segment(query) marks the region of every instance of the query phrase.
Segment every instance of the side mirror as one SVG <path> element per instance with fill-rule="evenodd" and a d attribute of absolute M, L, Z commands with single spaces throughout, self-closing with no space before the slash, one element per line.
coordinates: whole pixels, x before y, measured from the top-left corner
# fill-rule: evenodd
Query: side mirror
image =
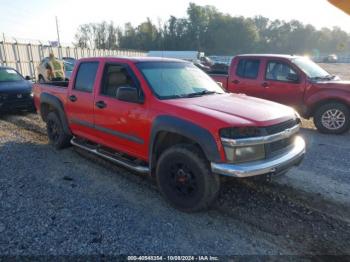
<path fill-rule="evenodd" d="M 138 88 L 134 87 L 120 87 L 117 89 L 116 98 L 122 101 L 134 103 L 140 103 L 140 104 L 144 102 L 143 98 L 140 97 Z"/>
<path fill-rule="evenodd" d="M 216 82 L 222 89 L 223 87 L 223 86 L 222 82 Z"/>
<path fill-rule="evenodd" d="M 33 79 L 29 76 L 25 76 L 25 80 L 30 81 Z"/>
<path fill-rule="evenodd" d="M 299 80 L 299 78 L 297 74 L 289 73 L 287 77 L 287 81 L 288 80 L 292 82 L 298 82 Z"/>

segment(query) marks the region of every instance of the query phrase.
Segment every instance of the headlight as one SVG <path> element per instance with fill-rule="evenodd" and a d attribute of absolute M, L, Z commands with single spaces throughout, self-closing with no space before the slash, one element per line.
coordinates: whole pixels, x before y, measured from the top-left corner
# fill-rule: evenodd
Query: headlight
<path fill-rule="evenodd" d="M 256 146 L 236 147 L 228 146 L 224 146 L 226 157 L 229 162 L 236 163 L 249 162 L 254 161 L 261 160 L 265 158 L 265 149 L 264 145 L 254 145 Z"/>

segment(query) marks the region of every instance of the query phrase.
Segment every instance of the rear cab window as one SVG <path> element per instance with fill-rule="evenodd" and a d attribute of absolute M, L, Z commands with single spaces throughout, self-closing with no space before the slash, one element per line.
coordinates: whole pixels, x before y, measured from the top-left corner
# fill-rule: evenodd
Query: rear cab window
<path fill-rule="evenodd" d="M 245 58 L 241 58 L 238 63 L 236 70 L 236 75 L 240 77 L 241 78 L 253 79 L 257 79 L 259 74 L 260 62 L 260 60 L 258 59 Z"/>
<path fill-rule="evenodd" d="M 96 77 L 99 64 L 98 62 L 81 62 L 79 66 L 78 71 L 75 78 L 75 81 L 73 89 L 77 91 L 92 93 Z"/>

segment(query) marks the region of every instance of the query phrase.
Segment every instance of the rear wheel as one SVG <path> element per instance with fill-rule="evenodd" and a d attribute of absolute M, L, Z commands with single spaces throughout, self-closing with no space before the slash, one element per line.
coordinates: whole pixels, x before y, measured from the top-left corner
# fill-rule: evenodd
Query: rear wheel
<path fill-rule="evenodd" d="M 62 149 L 67 147 L 70 146 L 70 142 L 71 136 L 66 134 L 65 134 L 62 123 L 61 122 L 59 118 L 55 112 L 50 112 L 47 117 L 47 132 L 50 143 L 57 149 Z"/>
<path fill-rule="evenodd" d="M 317 128 L 321 133 L 336 134 L 341 134 L 347 132 L 350 128 L 350 114 L 349 109 L 346 105 L 336 102 L 328 103 L 321 106 L 316 110 L 314 117 L 314 123 Z"/>
<path fill-rule="evenodd" d="M 189 145 L 175 145 L 164 152 L 161 156 L 157 164 L 157 168 L 156 173 L 158 186 L 162 194 L 168 201 L 171 205 L 180 210 L 188 212 L 196 212 L 208 208 L 215 200 L 219 192 L 220 186 L 220 181 L 218 175 L 211 173 L 208 162 L 200 152 L 197 147 Z"/>

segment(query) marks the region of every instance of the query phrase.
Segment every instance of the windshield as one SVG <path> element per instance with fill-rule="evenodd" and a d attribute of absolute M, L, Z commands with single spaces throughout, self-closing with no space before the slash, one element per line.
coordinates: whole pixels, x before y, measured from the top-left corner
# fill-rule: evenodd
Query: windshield
<path fill-rule="evenodd" d="M 292 62 L 298 66 L 309 78 L 325 78 L 330 77 L 330 74 L 318 65 L 309 59 L 305 58 L 297 58 L 292 60 Z"/>
<path fill-rule="evenodd" d="M 23 77 L 17 73 L 18 72 L 12 69 L 4 68 L 2 69 L 0 69 L 0 82 L 5 82 L 22 81 L 23 79 Z"/>
<path fill-rule="evenodd" d="M 73 69 L 74 65 L 72 63 L 68 62 L 64 62 L 65 70 L 66 71 L 73 71 Z"/>
<path fill-rule="evenodd" d="M 190 63 L 168 62 L 144 62 L 136 64 L 148 82 L 154 92 L 158 98 L 163 99 L 190 97 L 220 93 L 224 93 L 223 89 L 205 73 Z"/>

